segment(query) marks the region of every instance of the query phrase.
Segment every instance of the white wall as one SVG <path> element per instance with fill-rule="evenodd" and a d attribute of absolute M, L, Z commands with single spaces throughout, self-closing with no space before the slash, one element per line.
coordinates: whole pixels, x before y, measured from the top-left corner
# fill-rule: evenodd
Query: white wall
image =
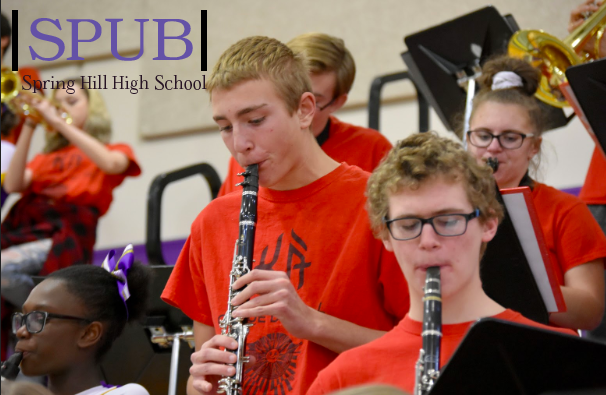
<path fill-rule="evenodd" d="M 216 168 L 221 177 L 225 176 L 229 155 L 217 132 L 200 133 L 146 141 L 140 134 L 141 119 L 151 116 L 149 112 L 140 111 L 141 95 L 132 95 L 125 91 L 108 90 L 101 92 L 107 102 L 114 126 L 114 141 L 126 142 L 133 147 L 144 173 L 136 179 L 128 179 L 114 193 L 115 200 L 108 214 L 101 219 L 98 231 L 97 248 L 120 246 L 129 242 L 142 243 L 145 238 L 147 191 L 153 178 L 161 173 L 199 162 L 207 162 Z M 593 146 L 592 142 L 578 120 L 574 119 L 567 127 L 549 133 L 544 137 L 546 154 L 543 163 L 544 176 L 542 180 L 558 188 L 581 187 L 585 176 Z M 190 180 L 170 187 L 165 193 L 162 237 L 167 240 L 187 237 L 191 223 L 197 214 L 210 201 L 209 193 L 202 180 Z M 418 126 L 416 101 L 409 101 L 386 105 L 382 110 L 381 119 L 382 132 L 393 142 L 417 131 Z M 41 71 L 43 78 L 97 74 L 138 76 L 142 71 L 142 62 L 122 62 L 114 60 L 88 62 L 83 66 L 65 66 Z M 343 121 L 366 126 L 368 121 L 366 109 L 342 110 L 337 114 Z M 43 131 L 39 130 L 35 138 L 30 154 L 40 151 L 43 144 Z M 11 3 L 17 8 L 25 3 L 14 0 L 5 0 L 2 5 L 3 11 L 10 15 Z M 445 134 L 444 128 L 436 115 L 432 113 L 431 124 L 433 129 Z M 517 17 L 521 25 L 528 25 L 533 18 L 525 14 Z M 225 20 L 220 23 L 227 29 L 238 29 L 238 24 L 232 24 Z M 526 9 L 531 6 L 529 2 L 515 1 L 516 7 Z M 200 106 L 208 106 L 208 96 L 201 92 Z M 558 27 L 565 18 L 565 11 L 559 11 Z M 21 7 L 20 12 L 24 14 L 30 11 Z M 132 16 L 119 14 L 125 19 Z M 577 2 L 570 1 L 570 8 Z M 398 84 L 390 89 L 399 89 Z M 450 18 L 460 15 L 453 13 Z M 58 16 L 62 10 L 56 10 Z"/>

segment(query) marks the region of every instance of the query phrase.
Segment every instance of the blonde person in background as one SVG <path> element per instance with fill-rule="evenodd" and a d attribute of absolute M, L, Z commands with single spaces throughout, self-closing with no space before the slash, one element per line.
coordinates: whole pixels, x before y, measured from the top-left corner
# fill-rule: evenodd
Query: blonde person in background
<path fill-rule="evenodd" d="M 353 85 L 356 71 L 354 59 L 342 39 L 322 33 L 313 32 L 299 35 L 286 44 L 296 54 L 300 54 L 303 58 L 311 80 L 312 91 L 316 99 L 316 108 L 311 127 L 312 133 L 325 153 L 339 163 L 343 162 L 357 166 L 366 171 L 371 172 L 392 147 L 391 143 L 377 131 L 343 122 L 331 114 L 344 106 L 348 98 L 348 94 Z M 242 173 L 243 169 L 232 156 L 229 162 L 228 172 L 219 194 L 221 196 L 237 189 L 236 184 L 242 180 L 237 174 Z"/>

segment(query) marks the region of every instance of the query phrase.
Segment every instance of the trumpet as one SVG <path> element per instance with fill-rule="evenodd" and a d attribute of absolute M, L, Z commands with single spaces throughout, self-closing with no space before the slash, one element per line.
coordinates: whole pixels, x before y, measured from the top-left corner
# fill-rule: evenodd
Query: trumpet
<path fill-rule="evenodd" d="M 23 91 L 19 88 L 21 79 L 18 73 L 9 69 L 8 67 L 2 67 L 1 74 L 1 103 L 5 105 L 14 114 L 23 118 L 29 118 L 34 122 L 43 125 L 49 132 L 53 129 L 47 124 L 42 116 L 31 104 L 32 100 L 44 100 L 45 98 L 40 94 Z M 57 104 L 53 103 L 59 112 L 62 119 L 68 124 L 72 124 L 72 117 Z"/>
<path fill-rule="evenodd" d="M 542 74 L 540 84 L 536 94 L 537 98 L 550 105 L 560 108 L 569 106 L 558 86 L 567 81 L 565 71 L 569 67 L 581 64 L 599 58 L 599 45 L 606 27 L 606 1 L 601 7 L 567 37 L 561 40 L 541 30 L 522 30 L 515 33 L 510 40 L 508 47 L 508 52 L 510 56 L 523 59 L 540 69 Z M 589 52 L 584 52 L 583 47 L 591 38 L 595 38 L 595 47 Z"/>

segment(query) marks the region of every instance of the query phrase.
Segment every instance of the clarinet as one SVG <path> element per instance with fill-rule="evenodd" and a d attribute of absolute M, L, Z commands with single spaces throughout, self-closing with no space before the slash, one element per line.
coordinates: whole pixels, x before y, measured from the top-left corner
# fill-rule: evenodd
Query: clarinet
<path fill-rule="evenodd" d="M 422 347 L 420 351 L 419 359 L 416 364 L 416 375 L 414 391 L 415 395 L 427 395 L 439 377 L 440 350 L 442 333 L 441 331 L 442 323 L 442 310 L 440 275 L 440 267 L 429 267 L 426 273 L 426 277 L 423 300 L 424 304 L 422 338 Z"/>
<path fill-rule="evenodd" d="M 495 173 L 498 171 L 499 163 L 498 158 L 494 157 L 490 157 L 486 159 L 486 161 L 487 165 L 492 168 L 494 174 Z"/>
<path fill-rule="evenodd" d="M 1 368 L 1 381 L 10 380 L 15 380 L 20 371 L 19 366 L 24 355 L 20 352 L 17 352 L 12 355 L 4 362 L 2 363 Z"/>
<path fill-rule="evenodd" d="M 237 358 L 233 365 L 236 369 L 234 376 L 224 376 L 219 381 L 218 393 L 224 393 L 228 395 L 237 395 L 242 394 L 243 382 L 244 364 L 249 362 L 249 357 L 245 356 L 246 346 L 246 338 L 252 325 L 246 318 L 232 317 L 233 310 L 232 299 L 245 289 L 243 288 L 234 290 L 232 285 L 238 279 L 252 270 L 255 231 L 257 211 L 258 173 L 258 165 L 254 164 L 247 167 L 245 172 L 238 174 L 245 177 L 244 181 L 238 184 L 243 186 L 243 190 L 239 223 L 239 236 L 236 241 L 231 270 L 227 310 L 219 325 L 221 329 L 221 334 L 228 336 L 236 340 L 238 345 L 236 350 L 225 350 L 235 354 Z"/>

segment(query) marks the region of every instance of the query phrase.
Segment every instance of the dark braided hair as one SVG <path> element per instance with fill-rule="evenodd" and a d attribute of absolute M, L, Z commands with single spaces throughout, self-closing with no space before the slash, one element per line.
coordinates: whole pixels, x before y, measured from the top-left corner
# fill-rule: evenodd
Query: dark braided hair
<path fill-rule="evenodd" d="M 107 329 L 104 334 L 96 354 L 97 361 L 110 349 L 112 344 L 122 332 L 127 322 L 137 321 L 143 318 L 146 311 L 149 297 L 149 287 L 151 276 L 151 269 L 135 261 L 128 272 L 127 279 L 130 295 L 126 302 L 128 309 L 128 320 L 126 309 L 118 291 L 117 281 L 114 276 L 101 267 L 90 265 L 75 265 L 52 273 L 48 277 L 65 282 L 68 291 L 82 301 L 89 311 L 89 319 L 105 323 Z"/>

